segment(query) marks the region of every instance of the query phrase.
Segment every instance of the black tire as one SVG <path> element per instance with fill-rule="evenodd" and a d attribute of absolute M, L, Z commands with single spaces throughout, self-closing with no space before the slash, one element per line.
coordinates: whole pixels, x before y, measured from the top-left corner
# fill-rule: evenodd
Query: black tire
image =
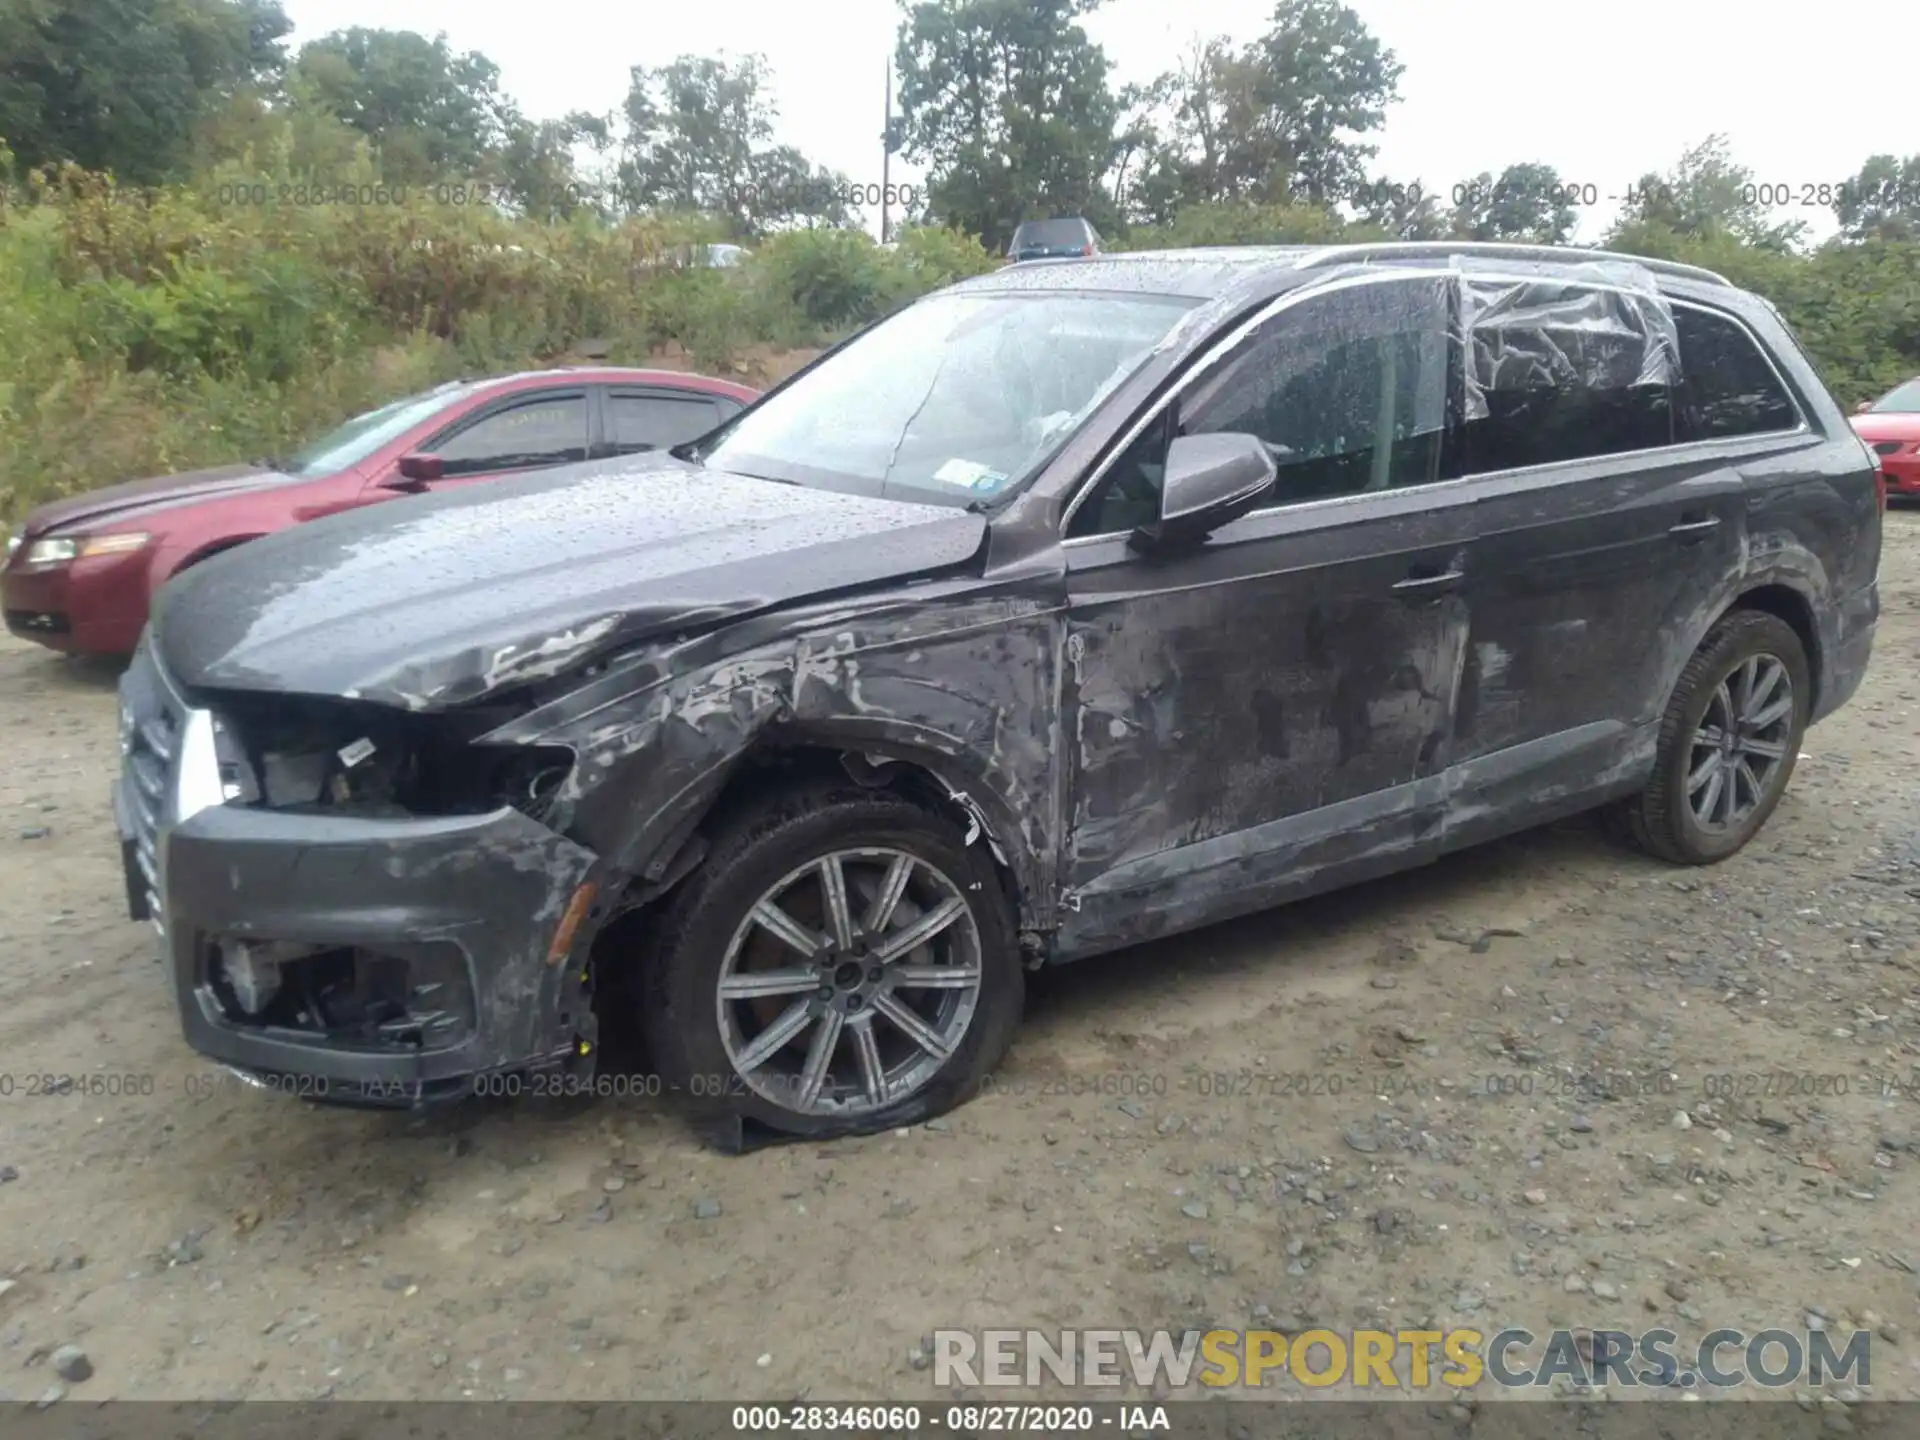
<path fill-rule="evenodd" d="M 640 1023 L 655 1065 L 671 1091 L 734 1109 L 778 1131 L 805 1136 L 870 1133 L 939 1115 L 970 1098 L 1005 1055 L 1025 1002 L 1022 959 L 1011 900 L 984 844 L 967 845 L 955 824 L 891 793 L 849 786 L 815 785 L 779 793 L 734 815 L 715 836 L 704 863 L 670 897 L 654 933 L 641 992 Z M 820 1115 L 787 1107 L 748 1087 L 740 1078 L 722 1035 L 718 989 L 729 949 L 759 900 L 793 873 L 826 855 L 864 847 L 901 851 L 942 874 L 964 902 L 977 940 L 980 980 L 969 1023 L 937 1070 L 910 1094 L 852 1114 Z M 783 995 L 774 1005 L 796 1003 Z"/>
<path fill-rule="evenodd" d="M 1676 864 L 1705 865 L 1724 860 L 1748 844 L 1774 811 L 1791 777 L 1807 724 L 1813 689 L 1806 651 L 1797 633 L 1781 619 L 1760 611 L 1736 610 L 1723 617 L 1707 635 L 1679 677 L 1661 721 L 1654 773 L 1641 793 L 1615 805 L 1605 819 L 1608 830 L 1653 856 Z M 1783 666 L 1792 688 L 1792 710 L 1784 728 L 1783 755 L 1764 777 L 1758 802 L 1737 822 L 1716 830 L 1705 825 L 1688 799 L 1688 777 L 1695 758 L 1696 733 L 1714 702 L 1717 688 L 1753 659 L 1771 657 Z"/>

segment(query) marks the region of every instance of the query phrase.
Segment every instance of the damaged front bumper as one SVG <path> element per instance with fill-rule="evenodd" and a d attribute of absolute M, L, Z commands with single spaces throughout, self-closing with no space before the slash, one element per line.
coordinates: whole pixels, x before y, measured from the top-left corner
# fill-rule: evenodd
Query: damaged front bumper
<path fill-rule="evenodd" d="M 597 1040 L 586 969 L 573 952 L 594 893 L 595 854 L 512 807 L 447 818 L 394 818 L 279 810 L 229 803 L 209 783 L 219 772 L 208 711 L 154 704 L 164 696 L 151 664 L 138 661 L 123 682 L 123 768 L 114 803 L 126 858 L 130 910 L 157 927 L 187 1040 L 195 1050 L 271 1087 L 312 1099 L 352 1105 L 413 1105 L 462 1097 L 489 1073 L 561 1067 L 592 1053 Z"/>

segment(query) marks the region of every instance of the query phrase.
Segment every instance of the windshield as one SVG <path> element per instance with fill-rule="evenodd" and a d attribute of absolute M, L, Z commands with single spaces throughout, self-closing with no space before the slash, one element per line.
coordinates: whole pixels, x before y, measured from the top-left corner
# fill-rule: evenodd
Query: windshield
<path fill-rule="evenodd" d="M 1059 292 L 947 294 L 926 299 L 878 324 L 736 421 L 700 458 L 718 468 L 766 478 L 877 496 L 964 506 L 990 498 L 1029 475 L 1139 365 L 1194 301 L 1178 296 Z"/>
<path fill-rule="evenodd" d="M 465 393 L 469 386 L 461 382 L 452 382 L 354 417 L 278 466 L 284 473 L 303 479 L 319 479 L 344 471 L 448 406 Z"/>
<path fill-rule="evenodd" d="M 1915 378 L 1896 388 L 1872 406 L 1872 413 L 1920 413 L 1920 378 Z"/>
<path fill-rule="evenodd" d="M 1080 220 L 1053 220 L 1022 223 L 1016 231 L 1010 248 L 1017 249 L 1033 247 L 1058 248 L 1080 248 L 1089 242 L 1092 234 L 1085 222 Z"/>

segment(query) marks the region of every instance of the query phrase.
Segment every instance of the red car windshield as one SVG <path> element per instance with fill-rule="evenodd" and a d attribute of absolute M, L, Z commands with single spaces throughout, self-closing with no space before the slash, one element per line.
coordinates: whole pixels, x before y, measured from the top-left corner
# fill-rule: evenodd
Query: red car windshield
<path fill-rule="evenodd" d="M 354 417 L 277 466 L 284 473 L 302 479 L 320 479 L 345 471 L 399 436 L 453 404 L 472 388 L 464 382 L 452 382 Z"/>
<path fill-rule="evenodd" d="M 1897 387 L 1871 406 L 1871 413 L 1920 413 L 1920 377 Z"/>

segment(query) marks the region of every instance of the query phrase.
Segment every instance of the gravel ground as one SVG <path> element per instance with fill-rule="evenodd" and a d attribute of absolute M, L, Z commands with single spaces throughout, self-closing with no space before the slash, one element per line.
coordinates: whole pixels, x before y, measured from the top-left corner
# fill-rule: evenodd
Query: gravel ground
<path fill-rule="evenodd" d="M 1530 834 L 1422 871 L 1041 978 L 1010 1062 L 987 1095 L 943 1121 L 884 1137 L 721 1157 L 677 1115 L 638 1102 L 461 1109 L 427 1118 L 318 1110 L 242 1088 L 185 1048 L 146 926 L 127 922 L 105 794 L 115 765 L 113 671 L 0 641 L 0 1105 L 0 1393 L 17 1398 L 799 1398 L 935 1398 L 913 1350 L 934 1327 L 1273 1325 L 1669 1325 L 1689 1341 L 1718 1326 L 1876 1328 L 1872 1396 L 1920 1398 L 1920 966 L 1915 923 L 1920 897 L 1920 514 L 1890 515 L 1877 659 L 1857 701 L 1811 734 L 1791 792 L 1758 842 L 1722 867 L 1682 872 L 1611 848 L 1586 821 Z M 72 1076 L 109 1093 L 28 1096 L 36 1075 Z"/>

